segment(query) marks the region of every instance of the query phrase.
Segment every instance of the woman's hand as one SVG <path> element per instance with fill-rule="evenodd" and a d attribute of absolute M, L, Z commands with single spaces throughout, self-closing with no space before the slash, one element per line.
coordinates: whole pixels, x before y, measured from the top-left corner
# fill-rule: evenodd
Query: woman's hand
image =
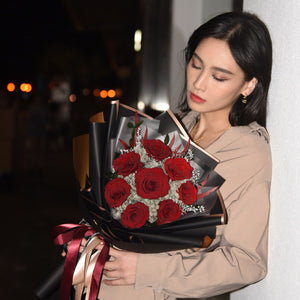
<path fill-rule="evenodd" d="M 106 262 L 104 266 L 104 270 L 103 274 L 107 277 L 102 282 L 107 285 L 113 286 L 120 285 L 131 285 L 135 283 L 136 270 L 138 254 L 133 252 L 124 251 L 120 251 L 115 249 L 111 247 L 109 251 L 109 255 L 111 256 L 112 260 Z"/>
<path fill-rule="evenodd" d="M 121 250 L 117 250 L 111 247 L 110 246 L 109 255 L 112 258 L 104 264 L 104 269 L 103 273 L 106 278 L 102 282 L 107 285 L 113 286 L 122 285 L 131 285 L 135 283 L 136 270 L 137 264 L 137 260 L 138 254 L 133 252 L 125 251 Z M 87 242 L 86 238 L 83 238 L 80 247 L 79 252 L 82 252 Z M 101 242 L 95 249 L 101 251 L 103 245 Z M 63 249 L 62 256 L 66 256 L 66 253 Z M 67 249 L 69 245 L 68 242 Z"/>

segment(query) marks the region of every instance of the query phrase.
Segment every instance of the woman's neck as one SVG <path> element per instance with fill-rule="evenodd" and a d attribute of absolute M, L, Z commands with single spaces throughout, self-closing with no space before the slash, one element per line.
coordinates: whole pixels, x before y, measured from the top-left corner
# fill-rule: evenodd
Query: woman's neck
<path fill-rule="evenodd" d="M 224 133 L 228 129 L 231 127 L 230 123 L 227 116 L 225 118 L 222 116 L 218 116 L 210 114 L 205 114 L 201 113 L 199 119 L 199 120 L 192 130 L 191 132 L 191 136 L 194 142 L 204 148 L 208 147 L 212 143 Z"/>
<path fill-rule="evenodd" d="M 229 119 L 227 115 L 221 115 L 204 113 L 200 113 L 199 115 L 198 128 L 200 134 L 206 132 L 204 131 L 215 132 L 221 130 L 228 127 L 230 124 Z"/>

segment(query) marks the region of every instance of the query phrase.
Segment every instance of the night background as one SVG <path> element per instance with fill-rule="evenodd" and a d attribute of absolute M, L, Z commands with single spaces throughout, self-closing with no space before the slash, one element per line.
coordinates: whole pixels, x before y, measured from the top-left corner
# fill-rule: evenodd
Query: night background
<path fill-rule="evenodd" d="M 169 107 L 170 57 L 172 9 L 172 0 L 28 0 L 1 1 L 0 8 L 0 182 L 1 224 L 2 236 L 0 281 L 2 286 L 1 299 L 16 299 L 37 300 L 34 290 L 62 260 L 61 256 L 62 248 L 54 245 L 49 233 L 54 226 L 65 223 L 78 223 L 82 217 L 78 202 L 78 187 L 73 169 L 72 146 L 72 138 L 88 132 L 88 120 L 94 114 L 107 108 L 110 101 L 118 99 L 123 103 L 135 107 L 153 116 L 166 109 L 165 104 Z M 233 0 L 233 9 L 242 10 L 242 0 Z M 142 33 L 142 39 L 140 44 L 138 37 L 139 29 Z M 55 293 L 49 300 L 57 300 Z M 211 4 L 208 0 L 203 5 L 203 11 L 207 4 Z M 211 6 L 207 5 L 208 12 Z"/>
<path fill-rule="evenodd" d="M 2 288 L 1 299 L 37 299 L 33 293 L 34 288 L 40 283 L 60 260 L 61 248 L 53 245 L 48 232 L 56 225 L 63 223 L 77 223 L 81 218 L 77 200 L 77 187 L 72 164 L 72 138 L 87 131 L 88 119 L 91 115 L 103 109 L 110 99 L 119 99 L 130 106 L 136 106 L 139 90 L 139 73 L 141 52 L 134 51 L 134 32 L 142 27 L 142 1 L 132 0 L 121 1 L 115 0 L 106 1 L 92 0 L 85 1 L 75 0 L 48 0 L 42 1 L 33 0 L 29 1 L 5 1 L 0 4 L 0 36 L 1 40 L 0 55 L 0 195 L 2 216 L 1 221 L 3 244 L 1 251 L 1 282 Z M 22 82 L 26 84 L 20 91 Z M 110 90 L 110 97 L 106 94 Z"/>

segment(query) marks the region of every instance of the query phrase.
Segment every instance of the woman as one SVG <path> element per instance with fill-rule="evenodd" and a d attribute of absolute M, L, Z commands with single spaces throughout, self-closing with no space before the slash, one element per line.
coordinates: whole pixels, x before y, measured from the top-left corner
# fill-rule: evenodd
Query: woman
<path fill-rule="evenodd" d="M 253 14 L 232 12 L 220 15 L 212 19 L 197 29 L 190 38 L 186 50 L 186 94 L 180 108 L 186 112 L 182 120 L 194 141 L 221 161 L 215 170 L 226 179 L 221 189 L 228 215 L 228 224 L 217 227 L 217 236 L 208 248 L 199 250 L 192 249 L 156 254 L 140 254 L 110 249 L 111 260 L 106 263 L 100 291 L 100 299 L 157 299 L 198 298 L 211 297 L 229 292 L 258 281 L 265 277 L 267 272 L 267 245 L 270 183 L 271 179 L 271 158 L 268 134 L 264 128 L 266 121 L 266 110 L 268 90 L 271 77 L 272 53 L 271 40 L 266 26 Z"/>

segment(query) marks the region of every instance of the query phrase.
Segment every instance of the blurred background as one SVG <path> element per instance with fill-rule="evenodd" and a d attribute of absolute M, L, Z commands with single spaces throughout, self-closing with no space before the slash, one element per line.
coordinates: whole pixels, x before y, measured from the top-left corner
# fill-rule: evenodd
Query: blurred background
<path fill-rule="evenodd" d="M 112 0 L 108 1 L 96 0 L 34 0 L 26 1 L 14 0 L 1 3 L 0 11 L 0 196 L 2 216 L 1 226 L 3 241 L 1 252 L 1 281 L 3 299 L 36 299 L 33 293 L 35 287 L 59 261 L 61 249 L 53 245 L 49 235 L 49 230 L 57 224 L 78 222 L 82 217 L 77 203 L 77 188 L 72 165 L 72 138 L 87 132 L 88 119 L 91 115 L 104 109 L 109 101 L 117 99 L 123 103 L 137 108 L 153 116 L 169 108 L 175 110 L 183 84 L 184 71 L 182 53 L 189 35 L 204 21 L 220 12 L 242 9 L 242 1 L 220 0 Z"/>

